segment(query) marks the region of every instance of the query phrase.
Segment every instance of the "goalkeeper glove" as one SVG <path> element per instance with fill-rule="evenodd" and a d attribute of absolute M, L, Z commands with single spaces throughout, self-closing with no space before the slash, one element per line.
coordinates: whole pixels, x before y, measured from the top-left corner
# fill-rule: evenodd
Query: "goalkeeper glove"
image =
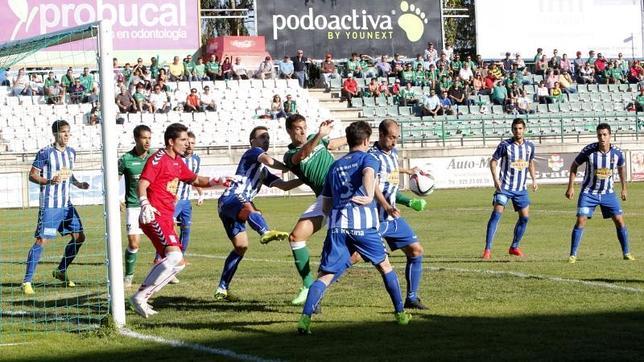
<path fill-rule="evenodd" d="M 139 200 L 141 205 L 141 209 L 139 219 L 140 224 L 148 224 L 155 220 L 155 214 L 160 214 L 150 203 L 147 197 L 143 196 L 139 198 Z"/>
<path fill-rule="evenodd" d="M 212 187 L 217 186 L 221 186 L 227 188 L 229 185 L 230 187 L 230 181 L 228 178 L 224 177 L 214 177 L 209 180 L 209 186 Z"/>

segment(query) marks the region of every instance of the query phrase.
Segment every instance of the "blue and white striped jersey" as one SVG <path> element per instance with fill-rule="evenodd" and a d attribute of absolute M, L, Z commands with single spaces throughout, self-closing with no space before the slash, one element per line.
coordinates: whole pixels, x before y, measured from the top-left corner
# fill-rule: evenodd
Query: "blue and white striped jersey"
<path fill-rule="evenodd" d="M 201 160 L 199 156 L 194 153 L 187 157 L 183 157 L 183 160 L 190 170 L 196 174 L 198 174 L 200 170 Z M 190 200 L 190 193 L 193 185 L 182 182 L 180 182 L 177 191 L 177 200 Z"/>
<path fill-rule="evenodd" d="M 399 161 L 397 151 L 395 148 L 388 152 L 383 151 L 377 141 L 373 146 L 370 148 L 369 153 L 375 156 L 380 163 L 380 170 L 377 174 L 379 181 L 378 185 L 377 185 L 390 205 L 395 206 L 396 197 L 399 187 Z M 377 203 L 378 212 L 380 220 L 394 220 L 379 203 Z"/>
<path fill-rule="evenodd" d="M 375 156 L 366 152 L 353 151 L 334 162 L 328 172 L 322 195 L 332 199 L 332 207 L 329 219 L 329 228 L 360 229 L 378 228 L 379 222 L 375 199 L 370 205 L 358 205 L 352 202 L 351 198 L 355 196 L 366 196 L 367 194 L 362 182 L 364 168 L 373 168 L 375 176 L 379 173 L 380 163 Z"/>
<path fill-rule="evenodd" d="M 266 152 L 261 147 L 254 147 L 244 153 L 239 163 L 233 180 L 222 196 L 227 196 L 234 193 L 241 202 L 251 202 L 263 185 L 270 186 L 280 178 L 273 174 L 257 159 Z"/>
<path fill-rule="evenodd" d="M 514 192 L 526 190 L 526 183 L 529 172 L 529 168 L 530 162 L 534 160 L 535 152 L 535 146 L 533 142 L 526 140 L 521 144 L 516 143 L 512 137 L 501 142 L 492 156 L 494 160 L 500 161 L 500 175 L 501 189 Z"/>
<path fill-rule="evenodd" d="M 40 185 L 40 194 L 39 198 L 40 208 L 62 208 L 71 205 L 70 197 L 71 183 L 75 163 L 76 153 L 72 147 L 66 147 L 63 151 L 56 149 L 53 144 L 43 148 L 38 152 L 32 165 L 36 169 L 40 170 L 40 176 L 49 180 L 58 175 L 61 177 L 62 182 L 56 185 L 46 184 L 48 185 Z"/>
<path fill-rule="evenodd" d="M 605 194 L 614 192 L 614 176 L 617 172 L 617 168 L 625 166 L 625 157 L 623 151 L 619 148 L 611 145 L 609 151 L 604 153 L 599 150 L 599 143 L 594 143 L 586 146 L 575 159 L 575 163 L 579 165 L 586 163 L 586 169 L 581 192 L 593 194 Z"/>

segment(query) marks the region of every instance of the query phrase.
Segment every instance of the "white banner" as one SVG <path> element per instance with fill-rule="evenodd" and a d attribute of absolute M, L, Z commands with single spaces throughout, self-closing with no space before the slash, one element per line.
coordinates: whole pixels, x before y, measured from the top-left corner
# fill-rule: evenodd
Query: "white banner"
<path fill-rule="evenodd" d="M 457 188 L 480 187 L 492 187 L 493 184 L 489 169 L 489 164 L 490 156 L 460 156 L 458 157 L 447 157 L 410 159 L 410 168 L 418 167 L 432 174 L 436 181 L 436 188 Z"/>
<path fill-rule="evenodd" d="M 5 208 L 23 207 L 23 189 L 25 173 L 4 173 L 0 179 L 0 207 Z"/>

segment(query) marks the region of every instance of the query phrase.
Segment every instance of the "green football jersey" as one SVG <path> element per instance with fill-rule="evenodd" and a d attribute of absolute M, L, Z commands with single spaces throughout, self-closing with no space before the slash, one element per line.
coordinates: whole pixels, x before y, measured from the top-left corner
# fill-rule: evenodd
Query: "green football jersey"
<path fill-rule="evenodd" d="M 124 175 L 125 179 L 125 191 L 126 189 L 125 199 L 126 207 L 129 208 L 140 207 L 137 190 L 139 179 L 146 161 L 152 153 L 149 151 L 142 157 L 136 155 L 134 147 L 132 150 L 124 154 L 119 158 L 118 169 L 119 176 Z"/>
<path fill-rule="evenodd" d="M 327 148 L 329 141 L 323 138 L 319 144 L 317 144 L 311 154 L 295 166 L 292 162 L 292 158 L 302 147 L 296 147 L 292 144 L 288 145 L 288 150 L 285 154 L 283 159 L 285 165 L 307 185 L 313 190 L 316 196 L 320 195 L 322 191 L 328 171 L 331 165 L 335 160 L 333 156 Z M 307 140 L 314 138 L 314 134 L 308 136 Z"/>

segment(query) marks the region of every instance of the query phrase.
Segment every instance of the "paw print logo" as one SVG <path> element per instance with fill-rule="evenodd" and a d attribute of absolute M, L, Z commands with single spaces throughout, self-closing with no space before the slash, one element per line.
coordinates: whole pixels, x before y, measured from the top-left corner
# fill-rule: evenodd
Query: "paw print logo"
<path fill-rule="evenodd" d="M 414 42 L 419 41 L 424 32 L 424 26 L 428 23 L 428 19 L 426 18 L 426 14 L 413 4 L 409 4 L 406 0 L 400 3 L 400 10 L 402 11 L 402 15 L 398 19 L 398 24 L 405 32 L 409 41 Z"/>

